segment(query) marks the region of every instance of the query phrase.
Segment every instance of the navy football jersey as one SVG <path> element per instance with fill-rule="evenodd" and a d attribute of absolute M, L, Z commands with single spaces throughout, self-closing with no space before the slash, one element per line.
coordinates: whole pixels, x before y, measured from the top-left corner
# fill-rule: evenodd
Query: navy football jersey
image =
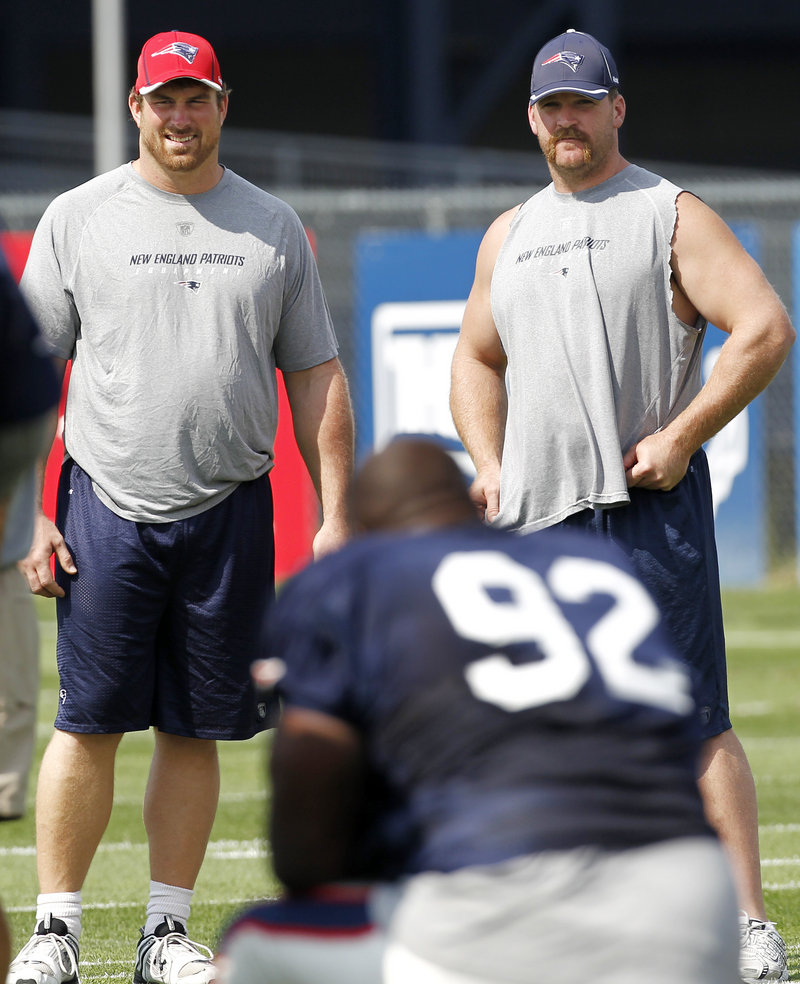
<path fill-rule="evenodd" d="M 661 627 L 659 612 L 618 548 L 589 535 L 548 531 L 522 536 L 474 524 L 423 533 L 367 536 L 302 571 L 280 593 L 270 619 L 268 653 L 287 664 L 279 689 L 286 704 L 314 709 L 347 721 L 363 734 L 370 775 L 359 862 L 352 874 L 377 877 L 495 862 L 536 851 L 590 845 L 619 849 L 674 837 L 711 833 L 705 821 L 695 779 L 699 738 L 689 671 L 674 655 Z"/>

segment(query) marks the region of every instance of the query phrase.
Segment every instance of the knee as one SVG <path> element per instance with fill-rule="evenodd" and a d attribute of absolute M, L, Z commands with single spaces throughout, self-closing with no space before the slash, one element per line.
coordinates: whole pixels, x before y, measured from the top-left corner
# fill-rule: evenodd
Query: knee
<path fill-rule="evenodd" d="M 156 753 L 199 761 L 205 760 L 210 761 L 217 761 L 217 740 L 197 738 L 171 734 L 155 730 L 155 737 Z"/>

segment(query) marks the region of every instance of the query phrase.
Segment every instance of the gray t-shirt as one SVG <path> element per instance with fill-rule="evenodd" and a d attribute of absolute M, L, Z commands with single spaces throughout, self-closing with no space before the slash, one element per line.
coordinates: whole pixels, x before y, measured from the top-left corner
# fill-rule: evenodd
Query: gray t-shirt
<path fill-rule="evenodd" d="M 222 500 L 241 482 L 257 478 L 272 467 L 278 408 L 275 368 L 290 372 L 310 368 L 336 356 L 337 344 L 313 254 L 301 222 L 290 206 L 227 170 L 214 190 L 186 197 L 157 190 L 126 164 L 56 198 L 37 227 L 22 285 L 41 329 L 61 358 L 73 360 L 66 410 L 64 438 L 67 453 L 90 475 L 100 500 L 123 518 L 146 522 L 170 521 L 198 514 Z"/>
<path fill-rule="evenodd" d="M 661 429 L 688 405 L 700 388 L 701 346 L 706 323 L 701 317 L 694 326 L 682 322 L 672 310 L 671 242 L 676 222 L 678 187 L 636 165 L 628 165 L 618 175 L 583 193 L 561 194 L 550 185 L 523 204 L 515 216 L 495 264 L 491 292 L 492 313 L 507 356 L 508 413 L 501 471 L 499 525 L 527 531 L 550 526 L 583 509 L 611 507 L 629 502 L 622 455 L 638 440 Z"/>

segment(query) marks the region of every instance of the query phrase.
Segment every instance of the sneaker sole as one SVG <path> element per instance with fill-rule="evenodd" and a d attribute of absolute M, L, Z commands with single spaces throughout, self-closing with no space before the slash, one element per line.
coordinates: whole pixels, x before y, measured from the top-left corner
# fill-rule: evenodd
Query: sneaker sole
<path fill-rule="evenodd" d="M 32 978 L 15 978 L 7 983 L 9 984 L 37 984 L 36 980 Z M 64 981 L 61 984 L 80 984 L 78 976 Z"/>

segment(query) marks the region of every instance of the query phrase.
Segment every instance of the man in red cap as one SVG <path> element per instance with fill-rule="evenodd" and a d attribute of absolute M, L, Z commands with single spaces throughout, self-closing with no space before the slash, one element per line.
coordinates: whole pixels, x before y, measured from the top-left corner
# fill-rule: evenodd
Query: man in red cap
<path fill-rule="evenodd" d="M 150 896 L 133 974 L 136 984 L 205 984 L 215 975 L 209 952 L 186 934 L 192 895 L 214 819 L 220 785 L 216 740 L 248 739 L 264 726 L 264 706 L 257 703 L 249 668 L 259 649 L 264 614 L 274 595 L 273 515 L 270 482 L 278 406 L 275 368 L 282 369 L 297 442 L 320 498 L 323 522 L 313 544 L 316 556 L 338 547 L 347 537 L 344 494 L 353 461 L 353 423 L 347 383 L 312 251 L 300 220 L 288 205 L 245 181 L 219 163 L 218 147 L 229 98 L 212 45 L 197 35 L 172 30 L 149 39 L 142 50 L 128 106 L 139 131 L 139 158 L 58 197 L 45 212 L 34 239 L 22 286 L 57 356 L 72 362 L 56 523 L 41 514 L 23 570 L 33 593 L 58 599 L 60 696 L 56 728 L 41 765 L 37 797 L 37 859 L 39 882 L 35 933 L 10 967 L 10 984 L 76 984 L 78 977 L 82 885 L 110 816 L 116 750 L 124 732 L 155 729 L 155 746 L 144 806 L 151 870 Z"/>

